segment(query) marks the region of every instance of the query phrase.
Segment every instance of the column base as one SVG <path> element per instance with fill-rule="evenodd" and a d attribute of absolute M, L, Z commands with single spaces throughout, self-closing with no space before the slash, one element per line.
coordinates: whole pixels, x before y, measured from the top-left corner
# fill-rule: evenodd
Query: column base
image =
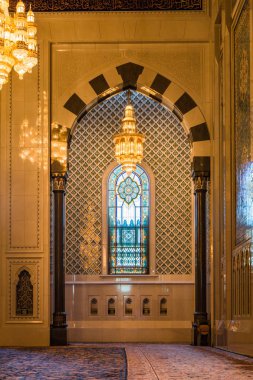
<path fill-rule="evenodd" d="M 194 323 L 199 323 L 206 322 L 208 320 L 207 317 L 207 313 L 205 312 L 195 312 L 194 315 Z"/>
<path fill-rule="evenodd" d="M 51 325 L 50 332 L 50 345 L 53 346 L 60 346 L 67 345 L 67 330 L 66 317 L 66 313 L 64 312 L 56 312 L 54 313 L 53 314 L 53 324 Z"/>
<path fill-rule="evenodd" d="M 207 346 L 211 344 L 211 334 L 210 323 L 207 319 L 207 313 L 195 313 L 194 316 L 194 322 L 192 325 L 192 345 L 197 346 Z"/>
<path fill-rule="evenodd" d="M 56 327 L 52 325 L 51 324 L 50 331 L 50 346 L 63 346 L 67 345 L 67 325 L 64 327 Z"/>
<path fill-rule="evenodd" d="M 53 325 L 51 326 L 56 327 L 67 327 L 66 320 L 66 313 L 64 312 L 54 312 L 53 315 Z"/>

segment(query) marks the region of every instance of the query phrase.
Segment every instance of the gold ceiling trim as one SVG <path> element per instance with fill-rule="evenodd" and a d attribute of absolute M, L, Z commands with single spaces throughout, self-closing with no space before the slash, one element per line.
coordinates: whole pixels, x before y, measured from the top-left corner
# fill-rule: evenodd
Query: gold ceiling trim
<path fill-rule="evenodd" d="M 26 7 L 30 4 L 35 12 L 52 12 L 75 11 L 205 11 L 205 6 L 206 0 L 109 0 L 103 1 L 105 0 L 31 0 L 26 2 Z M 14 11 L 16 0 L 10 0 L 10 11 Z"/>

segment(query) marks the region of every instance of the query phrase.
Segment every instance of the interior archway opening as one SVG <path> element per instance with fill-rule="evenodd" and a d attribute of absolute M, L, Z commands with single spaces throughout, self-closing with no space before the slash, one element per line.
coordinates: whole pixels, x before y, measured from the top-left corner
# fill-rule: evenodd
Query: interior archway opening
<path fill-rule="evenodd" d="M 96 316 L 107 321 L 114 315 L 116 330 L 122 333 L 121 321 L 130 316 L 123 307 L 129 298 L 131 302 L 131 317 L 135 322 L 140 318 L 163 319 L 165 314 L 160 313 L 160 300 L 172 292 L 178 281 L 182 282 L 179 298 L 185 294 L 187 284 L 188 300 L 184 318 L 190 322 L 193 311 L 194 297 L 192 258 L 192 190 L 190 145 L 186 134 L 179 120 L 172 111 L 150 98 L 136 91 L 132 91 L 132 103 L 135 110 L 138 130 L 146 135 L 143 165 L 150 168 L 154 175 L 151 213 L 152 227 L 149 231 L 151 241 L 148 268 L 145 279 L 142 272 L 137 277 L 131 278 L 131 273 L 124 273 L 123 277 L 129 277 L 126 284 L 118 286 L 119 273 L 111 274 L 108 269 L 108 243 L 104 244 L 103 235 L 108 235 L 108 223 L 104 223 L 104 217 L 108 212 L 102 200 L 105 186 L 103 178 L 109 166 L 115 164 L 112 137 L 120 128 L 120 123 L 127 100 L 125 91 L 105 100 L 92 109 L 80 119 L 72 135 L 69 152 L 69 168 L 66 192 L 66 311 L 68 316 L 69 336 L 71 341 L 86 339 L 88 329 L 92 340 L 96 341 L 97 327 L 89 328 L 86 322 L 95 318 L 95 314 L 89 313 L 91 300 L 96 298 Z M 147 335 L 150 340 L 162 340 L 162 328 L 155 332 L 148 329 Z M 143 299 L 150 299 L 149 314 L 142 313 Z M 108 313 L 108 301 L 112 297 L 115 301 L 115 314 Z M 170 297 L 171 306 L 176 315 L 178 309 L 178 298 Z M 168 337 L 168 342 L 173 336 L 176 330 L 172 329 Z M 114 339 L 108 329 L 108 340 Z M 129 329 L 129 340 L 133 340 Z M 76 319 L 80 321 L 77 330 Z M 78 306 L 81 301 L 83 305 L 82 309 Z M 189 328 L 187 334 L 191 333 Z"/>

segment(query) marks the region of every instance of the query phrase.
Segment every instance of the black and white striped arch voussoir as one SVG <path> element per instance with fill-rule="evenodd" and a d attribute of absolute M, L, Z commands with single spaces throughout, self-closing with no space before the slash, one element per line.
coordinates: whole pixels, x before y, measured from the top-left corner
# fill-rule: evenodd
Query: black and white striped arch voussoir
<path fill-rule="evenodd" d="M 210 140 L 209 130 L 202 113 L 196 103 L 188 93 L 175 83 L 159 73 L 155 73 L 148 69 L 140 65 L 130 62 L 116 67 L 92 79 L 84 85 L 84 93 L 91 94 L 86 104 L 79 95 L 74 92 L 64 104 L 64 108 L 71 112 L 78 120 L 86 114 L 93 107 L 110 96 L 129 88 L 140 92 L 167 106 L 178 118 L 182 122 L 186 125 L 192 142 L 196 142 Z M 152 78 L 149 84 L 147 78 Z M 114 83 L 121 83 L 120 85 Z M 144 83 L 147 85 L 140 85 Z"/>

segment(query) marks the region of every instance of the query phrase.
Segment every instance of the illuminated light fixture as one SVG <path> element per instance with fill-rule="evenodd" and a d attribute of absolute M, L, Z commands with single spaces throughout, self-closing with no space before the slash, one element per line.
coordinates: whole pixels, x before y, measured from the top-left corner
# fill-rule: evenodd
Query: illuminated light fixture
<path fill-rule="evenodd" d="M 156 96 L 160 95 L 154 90 L 148 87 L 144 86 L 143 86 L 140 88 L 149 94 Z"/>
<path fill-rule="evenodd" d="M 115 157 L 118 163 L 122 165 L 122 170 L 126 171 L 127 175 L 130 175 L 132 171 L 136 170 L 136 164 L 141 162 L 143 158 L 143 145 L 145 138 L 143 134 L 137 132 L 136 127 L 136 121 L 134 113 L 134 109 L 130 102 L 130 90 L 128 93 L 128 103 L 124 111 L 124 116 L 121 122 L 122 126 L 121 132 L 117 134 L 113 137 L 113 141 L 115 145 Z"/>
<path fill-rule="evenodd" d="M 25 6 L 23 1 L 17 1 L 16 10 L 13 17 L 9 15 L 9 0 L 0 0 L 0 91 L 3 84 L 7 83 L 9 75 L 13 67 L 19 76 L 19 79 L 23 79 L 23 75 L 27 72 L 31 72 L 33 67 L 37 65 L 38 60 L 37 55 L 37 29 L 35 22 L 34 14 L 31 9 L 25 14 Z"/>
<path fill-rule="evenodd" d="M 113 93 L 114 93 L 119 90 L 119 87 L 112 87 L 114 88 L 110 88 L 106 90 L 97 97 L 100 98 L 104 98 L 109 95 Z"/>
<path fill-rule="evenodd" d="M 68 146 L 68 137 L 69 131 L 66 127 L 54 122 L 51 126 L 51 169 L 53 173 L 66 173 L 67 171 Z"/>

